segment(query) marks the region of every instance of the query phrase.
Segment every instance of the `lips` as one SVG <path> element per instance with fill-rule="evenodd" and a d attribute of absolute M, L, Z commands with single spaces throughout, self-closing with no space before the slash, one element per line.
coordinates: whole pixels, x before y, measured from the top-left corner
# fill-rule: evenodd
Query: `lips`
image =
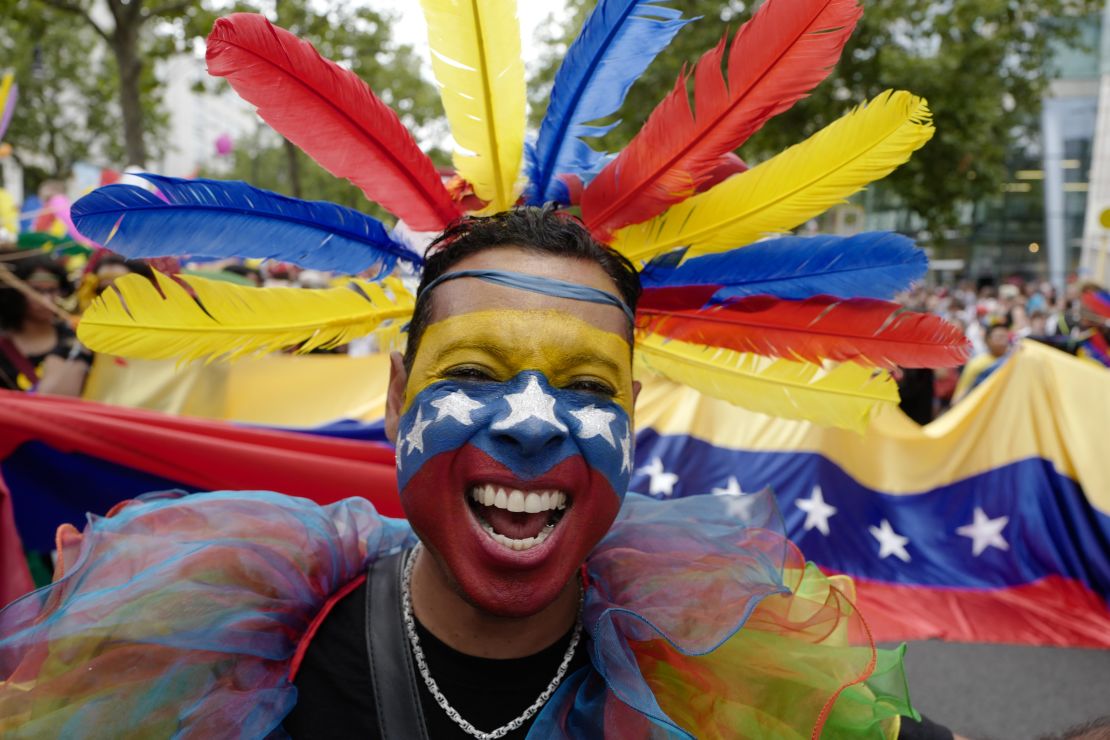
<path fill-rule="evenodd" d="M 486 612 L 513 617 L 534 614 L 552 602 L 571 579 L 582 562 L 608 530 L 619 509 L 620 500 L 605 477 L 594 473 L 581 456 L 570 456 L 536 479 L 522 480 L 475 445 L 466 445 L 428 458 L 402 491 L 402 503 L 409 521 L 429 549 L 443 562 L 465 595 Z"/>

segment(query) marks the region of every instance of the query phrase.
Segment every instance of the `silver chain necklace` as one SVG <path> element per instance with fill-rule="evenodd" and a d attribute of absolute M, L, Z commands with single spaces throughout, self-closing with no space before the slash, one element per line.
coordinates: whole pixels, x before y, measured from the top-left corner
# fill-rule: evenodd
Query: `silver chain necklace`
<path fill-rule="evenodd" d="M 537 713 L 556 691 L 567 671 L 579 642 L 582 630 L 582 618 L 583 590 L 579 584 L 579 609 L 572 638 L 555 676 L 533 704 L 519 716 L 508 723 L 490 732 L 480 731 L 464 719 L 450 704 L 430 674 L 415 626 L 411 595 L 411 581 L 417 554 L 422 547 L 419 543 L 410 553 L 404 567 L 402 582 L 402 615 L 407 636 L 420 673 L 427 688 L 437 703 L 464 732 L 480 740 L 496 740 L 519 728 Z"/>

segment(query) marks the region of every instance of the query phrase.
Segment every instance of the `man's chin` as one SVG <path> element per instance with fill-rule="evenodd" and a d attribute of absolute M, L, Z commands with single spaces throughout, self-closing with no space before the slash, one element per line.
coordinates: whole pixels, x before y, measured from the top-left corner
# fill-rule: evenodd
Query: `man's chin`
<path fill-rule="evenodd" d="M 527 580 L 496 580 L 480 573 L 463 573 L 463 578 L 468 584 L 460 580 L 455 580 L 459 595 L 469 604 L 485 614 L 506 619 L 522 619 L 541 613 L 556 601 L 574 577 L 577 569 L 573 569 L 565 578 L 554 577 L 543 583 L 537 583 Z"/>

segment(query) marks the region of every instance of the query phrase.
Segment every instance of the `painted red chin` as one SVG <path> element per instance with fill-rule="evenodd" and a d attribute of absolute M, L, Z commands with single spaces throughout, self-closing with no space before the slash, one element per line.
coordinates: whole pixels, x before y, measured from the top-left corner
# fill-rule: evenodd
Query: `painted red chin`
<path fill-rule="evenodd" d="M 604 475 L 593 474 L 581 456 L 569 457 L 538 478 L 524 481 L 478 448 L 468 445 L 427 460 L 401 493 L 402 508 L 417 534 L 440 562 L 444 564 L 469 600 L 486 612 L 511 618 L 533 615 L 552 603 L 613 523 L 621 504 Z M 566 495 L 566 509 L 537 514 L 510 514 L 507 510 L 477 505 L 470 496 L 473 488 L 487 484 L 526 492 L 559 491 Z M 550 522 L 554 524 L 540 543 L 516 551 L 489 533 L 484 525 L 491 525 L 504 538 L 523 539 L 542 532 Z"/>

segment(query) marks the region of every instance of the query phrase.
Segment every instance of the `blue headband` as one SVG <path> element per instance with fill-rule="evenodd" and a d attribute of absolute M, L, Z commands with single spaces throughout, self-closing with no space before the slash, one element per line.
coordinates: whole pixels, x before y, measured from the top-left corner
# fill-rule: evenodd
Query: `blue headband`
<path fill-rule="evenodd" d="M 514 272 L 495 270 L 462 270 L 444 274 L 433 280 L 424 287 L 421 293 L 426 293 L 442 283 L 454 279 L 467 277 L 476 278 L 500 285 L 552 296 L 613 306 L 622 310 L 631 324 L 636 325 L 633 311 L 622 299 L 611 293 L 591 287 L 550 278 Z"/>

